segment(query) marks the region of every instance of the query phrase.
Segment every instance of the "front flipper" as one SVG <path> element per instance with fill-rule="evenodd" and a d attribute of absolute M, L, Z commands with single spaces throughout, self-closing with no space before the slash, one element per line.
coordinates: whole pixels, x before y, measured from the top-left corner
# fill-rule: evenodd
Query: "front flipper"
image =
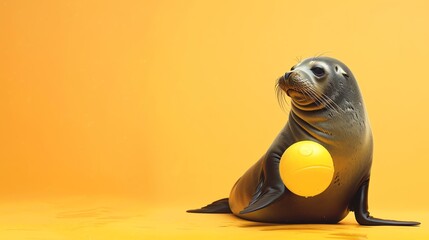
<path fill-rule="evenodd" d="M 259 182 L 250 202 L 248 206 L 241 211 L 240 210 L 240 214 L 244 214 L 256 211 L 261 209 L 271 204 L 276 200 L 281 197 L 285 190 L 285 186 L 283 182 L 280 177 L 279 168 L 280 156 L 272 156 L 268 158 L 267 157 L 263 171 L 260 177 Z"/>
<path fill-rule="evenodd" d="M 404 221 L 388 220 L 380 219 L 372 217 L 368 211 L 368 193 L 369 181 L 365 181 L 362 185 L 355 196 L 354 203 L 354 208 L 352 209 L 355 213 L 355 217 L 357 221 L 360 225 L 364 225 L 373 226 L 382 225 L 405 226 L 412 226 L 419 225 L 419 222 L 409 221 Z"/>

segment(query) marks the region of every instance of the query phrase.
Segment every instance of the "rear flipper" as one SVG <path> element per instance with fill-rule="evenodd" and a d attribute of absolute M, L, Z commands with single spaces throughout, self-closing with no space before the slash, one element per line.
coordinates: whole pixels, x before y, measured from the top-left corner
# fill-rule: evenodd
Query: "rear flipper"
<path fill-rule="evenodd" d="M 419 225 L 419 222 L 409 221 L 404 221 L 388 220 L 380 219 L 372 217 L 368 211 L 368 193 L 369 181 L 365 181 L 362 185 L 355 196 L 354 202 L 354 206 L 352 210 L 354 211 L 357 222 L 361 225 L 375 226 L 380 225 L 406 226 L 412 226 Z"/>
<path fill-rule="evenodd" d="M 206 206 L 199 209 L 187 210 L 188 213 L 232 213 L 232 212 L 229 206 L 228 199 L 229 198 L 225 198 L 216 201 Z"/>

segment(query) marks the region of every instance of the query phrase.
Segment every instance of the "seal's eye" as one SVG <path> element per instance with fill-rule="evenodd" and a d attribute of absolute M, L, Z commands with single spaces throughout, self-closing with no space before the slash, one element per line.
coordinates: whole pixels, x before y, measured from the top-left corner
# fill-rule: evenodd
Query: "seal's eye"
<path fill-rule="evenodd" d="M 323 76 L 325 73 L 324 69 L 320 67 L 314 67 L 310 69 L 313 73 L 315 75 L 319 77 Z"/>

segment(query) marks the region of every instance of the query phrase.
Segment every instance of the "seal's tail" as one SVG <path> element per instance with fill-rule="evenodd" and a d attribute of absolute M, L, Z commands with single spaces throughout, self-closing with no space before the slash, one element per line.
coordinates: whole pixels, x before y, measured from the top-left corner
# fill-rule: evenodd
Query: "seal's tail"
<path fill-rule="evenodd" d="M 224 198 L 219 200 L 218 200 L 206 206 L 199 209 L 187 210 L 188 213 L 232 213 L 232 212 L 229 206 L 228 199 L 229 198 Z"/>

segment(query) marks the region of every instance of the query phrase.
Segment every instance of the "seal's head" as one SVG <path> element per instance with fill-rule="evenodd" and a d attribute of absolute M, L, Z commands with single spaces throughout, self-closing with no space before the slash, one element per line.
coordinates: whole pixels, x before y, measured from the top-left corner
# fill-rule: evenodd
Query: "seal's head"
<path fill-rule="evenodd" d="M 334 103 L 338 101 L 345 89 L 349 82 L 354 80 L 351 71 L 342 63 L 335 59 L 327 57 L 317 57 L 305 59 L 294 66 L 291 69 L 278 79 L 277 85 L 277 95 L 281 101 L 286 93 L 291 98 L 293 106 L 294 106 L 302 110 L 306 110 L 310 111 L 325 108 L 335 109 Z"/>

